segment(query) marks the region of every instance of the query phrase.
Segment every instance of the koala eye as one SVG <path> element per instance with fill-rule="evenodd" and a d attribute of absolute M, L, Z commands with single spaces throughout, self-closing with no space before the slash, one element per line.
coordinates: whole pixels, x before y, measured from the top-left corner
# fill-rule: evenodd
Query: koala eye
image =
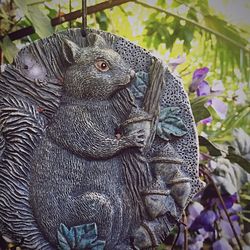
<path fill-rule="evenodd" d="M 108 63 L 104 60 L 99 60 L 95 62 L 95 67 L 99 70 L 103 72 L 105 72 L 109 70 L 110 69 Z"/>

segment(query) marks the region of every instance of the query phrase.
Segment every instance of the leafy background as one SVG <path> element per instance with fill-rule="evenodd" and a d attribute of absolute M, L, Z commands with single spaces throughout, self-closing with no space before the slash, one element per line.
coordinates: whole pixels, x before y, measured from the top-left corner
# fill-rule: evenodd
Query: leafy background
<path fill-rule="evenodd" d="M 250 22 L 249 18 L 250 4 L 247 0 L 236 1 L 230 0 L 151 0 L 139 1 L 135 0 L 124 4 L 88 15 L 88 27 L 109 31 L 126 38 L 149 50 L 168 64 L 170 70 L 182 78 L 184 86 L 189 96 L 199 134 L 200 150 L 200 167 L 201 177 L 207 184 L 205 191 L 199 194 L 196 199 L 187 209 L 183 219 L 187 223 L 187 227 L 183 228 L 177 241 L 175 248 L 196 249 L 221 249 L 241 249 L 250 247 L 250 229 L 249 220 L 250 187 L 249 183 L 250 159 L 250 65 Z M 32 0 L 0 0 L 1 71 L 6 63 L 11 63 L 13 58 L 20 48 L 40 38 L 48 36 L 54 32 L 71 27 L 81 27 L 81 17 L 52 27 L 50 20 L 54 18 L 64 19 L 64 14 L 81 9 L 81 1 L 67 0 L 54 0 L 50 1 Z M 14 41 L 7 34 L 31 26 L 36 30 L 33 34 Z M 162 247 L 164 249 L 171 244 L 177 232 L 176 230 Z M 230 219 L 235 228 L 240 227 L 238 231 L 234 233 L 231 226 L 227 227 L 220 226 L 230 223 Z M 104 1 L 88 0 L 88 6 L 95 5 Z M 207 214 L 213 215 L 210 221 L 204 222 L 204 217 L 210 218 Z M 225 210 L 222 205 L 223 201 L 229 217 L 225 215 Z M 236 221 L 231 218 L 231 214 L 238 216 Z M 232 209 L 238 204 L 241 209 Z M 228 199 L 232 201 L 229 205 Z"/>

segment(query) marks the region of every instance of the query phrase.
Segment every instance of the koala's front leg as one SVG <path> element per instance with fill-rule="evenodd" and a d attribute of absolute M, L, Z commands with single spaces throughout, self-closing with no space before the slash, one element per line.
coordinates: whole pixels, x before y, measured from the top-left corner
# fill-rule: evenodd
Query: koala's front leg
<path fill-rule="evenodd" d="M 104 133 L 91 121 L 90 117 L 84 120 L 78 120 L 73 117 L 74 114 L 68 112 L 68 117 L 62 120 L 60 114 L 59 117 L 60 119 L 55 118 L 53 122 L 49 127 L 47 131 L 49 138 L 61 147 L 66 149 L 77 155 L 88 158 L 93 158 L 102 159 L 109 158 L 115 155 L 125 148 L 134 147 L 144 147 L 144 134 L 142 130 L 136 131 L 127 136 L 124 136 L 119 139 L 111 136 Z"/>
<path fill-rule="evenodd" d="M 119 139 L 115 138 L 111 138 L 106 135 L 97 129 L 89 128 L 89 130 L 85 137 L 85 139 L 82 144 L 82 148 L 81 149 L 76 145 L 74 146 L 77 146 L 78 152 L 82 151 L 87 157 L 94 158 L 107 158 L 111 157 L 115 155 L 124 149 L 132 147 L 136 147 L 140 148 L 144 147 L 144 132 L 143 130 L 139 130 L 135 131 L 129 135 L 128 136 L 124 136 Z"/>

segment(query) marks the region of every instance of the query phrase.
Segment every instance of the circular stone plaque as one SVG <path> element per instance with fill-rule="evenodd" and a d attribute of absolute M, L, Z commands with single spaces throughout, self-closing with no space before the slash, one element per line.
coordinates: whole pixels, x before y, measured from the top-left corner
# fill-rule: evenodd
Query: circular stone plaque
<path fill-rule="evenodd" d="M 150 249 L 161 243 L 180 218 L 185 207 L 202 186 L 198 173 L 198 146 L 196 129 L 188 98 L 180 80 L 170 72 L 163 63 L 162 79 L 163 85 L 160 90 L 160 98 L 154 115 L 147 113 L 144 108 L 146 94 L 153 79 L 157 73 L 152 70 L 152 66 L 157 59 L 144 49 L 114 34 L 95 30 L 87 30 L 87 37 L 82 37 L 80 29 L 69 29 L 28 45 L 19 52 L 13 64 L 6 67 L 0 78 L 0 233 L 15 242 L 22 242 L 23 249 L 143 249 Z M 147 143 L 148 148 L 144 150 L 145 138 L 144 130 L 148 130 L 151 139 Z"/>

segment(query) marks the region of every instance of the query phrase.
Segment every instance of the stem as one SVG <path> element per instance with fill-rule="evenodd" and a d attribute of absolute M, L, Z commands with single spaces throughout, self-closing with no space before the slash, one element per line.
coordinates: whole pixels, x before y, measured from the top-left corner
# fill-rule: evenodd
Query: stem
<path fill-rule="evenodd" d="M 1 47 L 0 50 L 0 67 L 3 63 L 3 55 Z M 0 72 L 1 74 L 1 70 Z"/>
<path fill-rule="evenodd" d="M 185 226 L 184 229 L 184 250 L 188 250 L 188 230 L 187 226 Z M 184 209 L 183 213 L 182 218 L 183 216 L 183 221 L 186 225 L 187 224 L 187 219 L 186 214 Z"/>
<path fill-rule="evenodd" d="M 181 228 L 181 224 L 177 224 L 178 227 L 178 231 L 174 241 L 171 247 L 171 250 L 174 250 L 175 247 L 180 234 Z"/>
<path fill-rule="evenodd" d="M 241 243 L 235 229 L 230 217 L 229 213 L 228 215 L 227 209 L 225 205 L 224 201 L 219 190 L 218 189 L 211 176 L 205 171 L 201 169 L 199 170 L 208 178 L 210 182 L 213 186 L 222 205 L 224 211 L 230 224 L 232 230 L 238 244 L 240 250 L 243 250 Z"/>
<path fill-rule="evenodd" d="M 72 11 L 72 2 L 73 1 L 69 0 L 69 13 L 73 12 Z M 73 27 L 72 26 L 72 23 L 70 19 L 69 24 L 69 28 Z"/>

